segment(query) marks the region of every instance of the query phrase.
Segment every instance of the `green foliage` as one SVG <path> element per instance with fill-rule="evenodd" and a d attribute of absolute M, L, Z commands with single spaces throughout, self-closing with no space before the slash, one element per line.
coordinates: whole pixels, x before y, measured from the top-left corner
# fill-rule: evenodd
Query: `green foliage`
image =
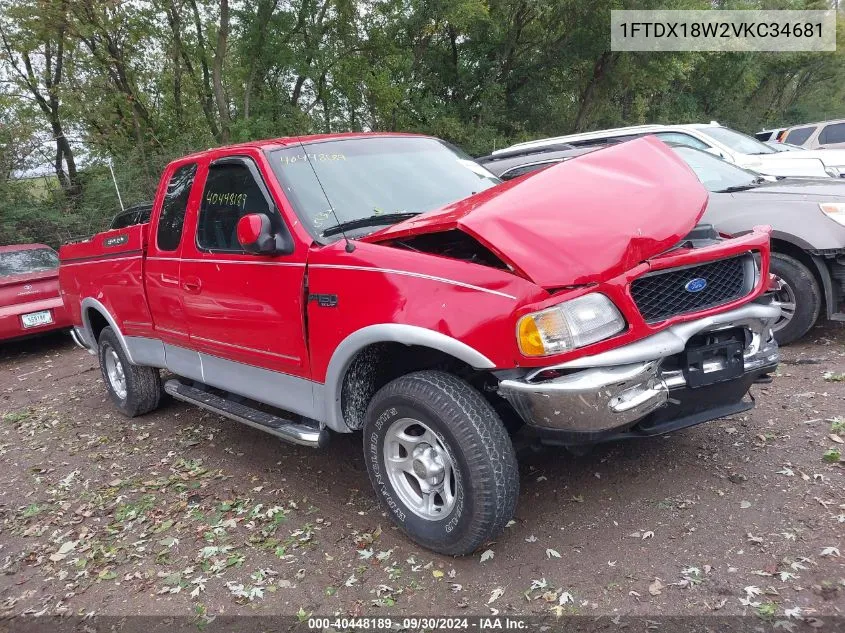
<path fill-rule="evenodd" d="M 613 126 L 654 122 L 718 121 L 745 131 L 845 116 L 845 17 L 840 17 L 836 53 L 617 53 L 609 50 L 609 21 L 611 8 L 709 8 L 708 0 L 388 0 L 154 0 L 144 3 L 115 3 L 110 0 L 0 0 L 0 29 L 7 40 L 0 53 L 4 80 L 0 87 L 0 243 L 40 240 L 52 244 L 103 228 L 120 208 L 108 166 L 111 162 L 125 205 L 153 199 L 160 169 L 174 157 L 229 141 L 352 130 L 413 131 L 437 135 L 478 155 L 520 140 Z M 819 8 L 827 0 L 723 0 L 723 8 Z M 55 170 L 57 125 L 71 142 Z M 33 170 L 57 175 L 13 182 L 9 179 Z M 35 70 L 32 78 L 26 78 L 26 58 Z M 61 44 L 62 74 L 55 73 Z M 229 21 L 222 20 L 224 5 L 229 8 Z"/>

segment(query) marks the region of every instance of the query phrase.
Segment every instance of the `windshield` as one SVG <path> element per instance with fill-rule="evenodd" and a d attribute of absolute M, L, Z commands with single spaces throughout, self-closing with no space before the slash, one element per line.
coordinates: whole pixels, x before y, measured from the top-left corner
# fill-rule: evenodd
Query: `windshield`
<path fill-rule="evenodd" d="M 772 148 L 754 138 L 731 129 L 719 126 L 712 126 L 708 127 L 698 128 L 698 131 L 706 135 L 727 146 L 738 153 L 754 155 L 777 153 Z"/>
<path fill-rule="evenodd" d="M 336 224 L 394 214 L 410 214 L 433 210 L 494 186 L 501 181 L 466 155 L 440 140 L 430 138 L 381 136 L 318 142 L 272 151 L 269 156 L 272 167 L 289 200 L 312 234 L 318 237 Z M 402 218 L 386 218 L 381 224 L 349 230 L 359 236 L 377 230 Z"/>
<path fill-rule="evenodd" d="M 52 270 L 58 267 L 59 261 L 56 252 L 49 248 L 38 248 L 0 253 L 0 277 L 18 275 Z"/>
<path fill-rule="evenodd" d="M 673 150 L 692 168 L 698 178 L 707 190 L 711 192 L 720 192 L 731 189 L 753 186 L 760 182 L 760 175 L 738 167 L 710 154 L 692 148 L 675 146 Z"/>

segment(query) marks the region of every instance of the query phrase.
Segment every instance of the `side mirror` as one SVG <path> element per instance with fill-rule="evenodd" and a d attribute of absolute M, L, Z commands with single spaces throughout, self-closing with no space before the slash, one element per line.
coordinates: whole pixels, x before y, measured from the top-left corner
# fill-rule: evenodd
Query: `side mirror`
<path fill-rule="evenodd" d="M 292 240 L 287 236 L 280 235 L 272 230 L 270 218 L 264 214 L 252 213 L 244 216 L 239 219 L 236 230 L 239 243 L 246 252 L 257 255 L 272 255 L 289 253 L 293 251 Z"/>

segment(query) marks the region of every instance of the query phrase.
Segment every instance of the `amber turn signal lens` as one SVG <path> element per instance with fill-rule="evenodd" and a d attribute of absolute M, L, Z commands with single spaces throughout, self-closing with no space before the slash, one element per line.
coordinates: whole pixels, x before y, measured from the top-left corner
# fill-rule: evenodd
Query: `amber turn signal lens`
<path fill-rule="evenodd" d="M 540 356 L 545 354 L 545 348 L 539 331 L 532 315 L 528 315 L 519 320 L 518 327 L 518 340 L 520 349 L 523 354 L 527 356 Z"/>

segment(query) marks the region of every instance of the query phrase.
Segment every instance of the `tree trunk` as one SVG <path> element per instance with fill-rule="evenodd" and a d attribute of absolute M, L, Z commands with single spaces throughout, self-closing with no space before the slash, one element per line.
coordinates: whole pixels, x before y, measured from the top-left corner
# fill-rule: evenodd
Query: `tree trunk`
<path fill-rule="evenodd" d="M 168 24 L 170 24 L 173 37 L 173 42 L 172 59 L 174 76 L 173 79 L 173 95 L 175 116 L 177 125 L 181 130 L 183 119 L 182 90 L 182 76 L 183 72 L 182 59 L 181 20 L 178 10 L 172 3 L 167 9 Z"/>
<path fill-rule="evenodd" d="M 250 116 L 250 112 L 251 98 L 253 93 L 256 77 L 262 66 L 263 50 L 270 21 L 278 3 L 278 0 L 267 0 L 260 5 L 256 13 L 258 33 L 253 47 L 251 47 L 253 52 L 252 59 L 244 90 L 244 103 L 243 116 L 244 120 L 249 120 Z"/>
<path fill-rule="evenodd" d="M 224 60 L 226 50 L 229 24 L 229 7 L 228 0 L 220 0 L 220 18 L 213 70 L 213 89 L 220 120 L 220 132 L 221 142 L 228 143 L 230 139 L 230 119 L 228 105 L 223 85 L 222 77 Z"/>
<path fill-rule="evenodd" d="M 610 52 L 606 51 L 599 56 L 594 65 L 593 72 L 589 81 L 582 95 L 574 126 L 574 131 L 577 132 L 581 131 L 592 104 L 596 88 L 603 78 L 615 59 Z"/>
<path fill-rule="evenodd" d="M 211 82 L 206 53 L 206 44 L 202 28 L 202 20 L 195 0 L 188 0 L 192 10 L 196 32 L 202 73 L 202 84 L 195 77 L 189 57 L 183 47 L 183 59 L 189 72 L 194 79 L 199 91 L 202 95 L 201 103 L 203 112 L 212 134 L 218 142 L 222 142 L 221 134 L 213 113 L 213 99 L 211 87 Z"/>

